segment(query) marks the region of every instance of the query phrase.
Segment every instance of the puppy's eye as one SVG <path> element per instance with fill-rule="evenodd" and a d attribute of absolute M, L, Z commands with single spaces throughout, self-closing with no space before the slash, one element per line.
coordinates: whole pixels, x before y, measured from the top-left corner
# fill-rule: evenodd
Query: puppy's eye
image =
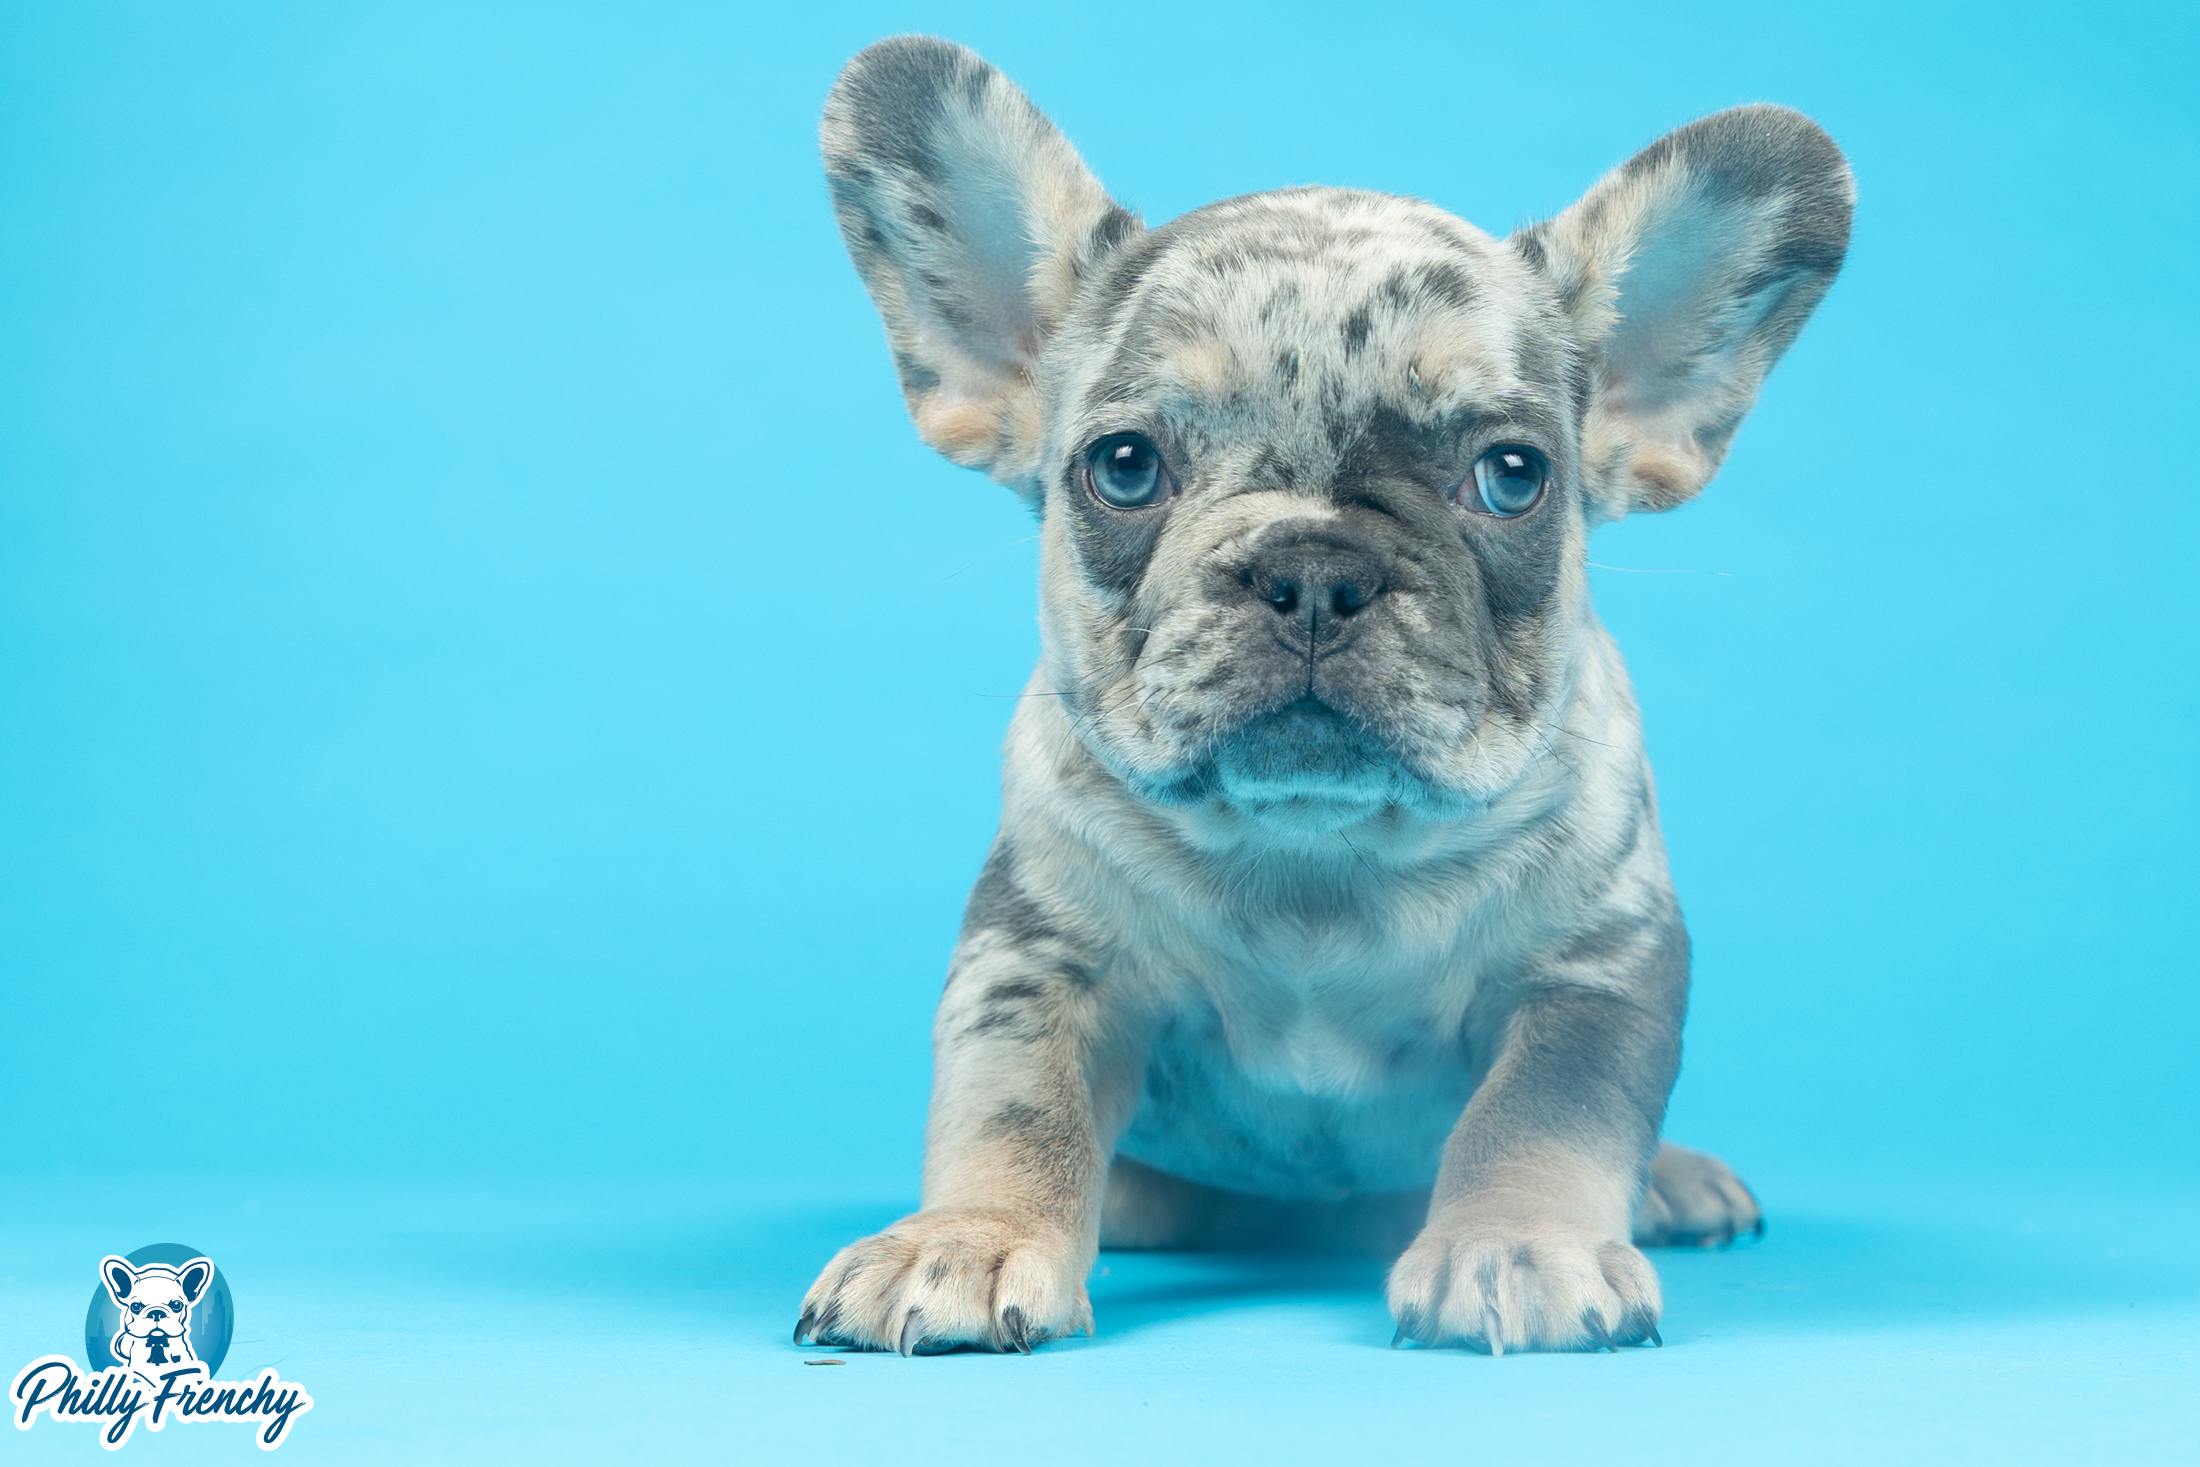
<path fill-rule="evenodd" d="M 1499 517 L 1515 517 L 1533 507 L 1543 494 L 1550 473 L 1540 452 L 1522 445 L 1502 445 L 1487 451 L 1475 462 L 1469 494 L 1461 494 L 1471 508 L 1477 507 Z"/>
<path fill-rule="evenodd" d="M 1167 467 L 1156 446 L 1139 434 L 1114 434 L 1098 440 L 1086 453 L 1086 477 L 1092 493 L 1105 503 L 1120 510 L 1150 506 L 1167 497 L 1173 486 Z"/>
<path fill-rule="evenodd" d="M 130 1310 L 133 1315 L 140 1315 L 143 1313 L 145 1306 L 141 1301 L 135 1301 L 130 1304 Z"/>

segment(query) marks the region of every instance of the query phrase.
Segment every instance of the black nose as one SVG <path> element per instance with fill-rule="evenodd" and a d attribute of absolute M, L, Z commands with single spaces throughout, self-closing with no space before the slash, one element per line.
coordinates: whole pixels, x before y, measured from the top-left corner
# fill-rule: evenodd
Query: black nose
<path fill-rule="evenodd" d="M 1349 545 L 1314 539 L 1296 539 L 1263 547 L 1239 575 L 1242 586 L 1292 624 L 1292 631 L 1311 645 L 1327 641 L 1388 590 L 1380 563 L 1368 552 Z"/>
<path fill-rule="evenodd" d="M 157 1322 L 162 1320 L 166 1317 L 163 1309 L 155 1308 L 148 1311 L 148 1317 L 152 1320 Z"/>

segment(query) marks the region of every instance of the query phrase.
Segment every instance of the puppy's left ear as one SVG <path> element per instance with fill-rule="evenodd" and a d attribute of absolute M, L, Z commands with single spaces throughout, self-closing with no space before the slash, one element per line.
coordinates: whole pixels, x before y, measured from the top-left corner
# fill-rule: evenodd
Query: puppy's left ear
<path fill-rule="evenodd" d="M 843 239 L 885 323 L 905 398 L 922 438 L 940 452 L 1037 500 L 1042 421 L 1033 377 L 1041 350 L 1081 283 L 1121 241 L 1142 231 L 1138 219 L 1112 201 L 1056 128 L 998 70 L 960 46 L 930 37 L 902 36 L 875 44 L 850 61 L 829 96 L 820 133 L 825 166 Z"/>
<path fill-rule="evenodd" d="M 214 1266 L 209 1259 L 201 1257 L 190 1260 L 177 1270 L 180 1284 L 186 1301 L 195 1305 L 199 1300 L 213 1273 Z"/>
<path fill-rule="evenodd" d="M 1723 111 L 1672 132 L 1609 174 L 1560 217 L 1514 236 L 1514 246 L 1551 279 L 1590 358 L 1593 381 L 1583 449 L 1590 488 L 1609 516 L 1671 508 L 1695 496 L 1715 473 L 1769 371 L 1793 340 L 1837 273 L 1845 255 L 1854 203 L 1854 181 L 1839 149 L 1817 124 L 1787 108 L 1756 104 Z"/>

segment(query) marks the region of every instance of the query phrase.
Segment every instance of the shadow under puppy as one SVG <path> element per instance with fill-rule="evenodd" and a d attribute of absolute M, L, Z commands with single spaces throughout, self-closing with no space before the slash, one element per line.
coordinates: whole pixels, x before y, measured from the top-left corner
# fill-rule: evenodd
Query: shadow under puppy
<path fill-rule="evenodd" d="M 884 321 L 904 394 L 927 443 L 1019 492 L 1040 514 L 1043 655 L 1007 737 L 1003 826 L 971 901 L 938 1016 L 922 1210 L 835 1256 L 805 1298 L 796 1340 L 915 1352 L 970 1346 L 1014 1350 L 1093 1325 L 1084 1282 L 1098 1246 L 1224 1246 L 1274 1234 L 1289 1211 L 1407 1225 L 1387 1289 L 1402 1339 L 1497 1350 L 1590 1348 L 1655 1341 L 1660 1285 L 1638 1244 L 1720 1241 L 1761 1226 L 1755 1201 L 1722 1162 L 1658 1142 L 1678 1059 L 1689 963 L 1627 673 L 1588 596 L 1585 543 L 1595 523 L 1686 502 L 1713 476 L 1764 378 L 1829 286 L 1845 254 L 1854 190 L 1840 150 L 1806 117 L 1772 105 L 1733 108 L 1673 132 L 1618 168 L 1558 218 L 1498 240 L 1421 201 L 1343 189 L 1297 188 L 1221 201 L 1152 230 L 1110 199 L 1054 127 L 998 71 L 959 46 L 911 36 L 875 44 L 848 65 L 825 109 L 823 151 L 842 234 Z"/>

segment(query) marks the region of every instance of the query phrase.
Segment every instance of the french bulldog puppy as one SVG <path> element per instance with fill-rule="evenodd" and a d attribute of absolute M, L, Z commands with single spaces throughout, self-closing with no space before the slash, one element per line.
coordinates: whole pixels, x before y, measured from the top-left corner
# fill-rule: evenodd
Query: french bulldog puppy
<path fill-rule="evenodd" d="M 1020 493 L 1040 516 L 1042 657 L 1007 736 L 1003 825 L 971 899 L 933 1034 L 936 1066 L 920 1211 L 835 1256 L 805 1298 L 795 1339 L 921 1354 L 959 1347 L 1020 1350 L 1093 1324 L 1084 1282 L 1098 1246 L 1225 1246 L 1290 1235 L 1294 1216 L 1367 1240 L 1404 1224 L 1387 1289 L 1401 1340 L 1490 1351 L 1591 1349 L 1658 1341 L 1659 1281 L 1638 1245 L 1726 1240 L 1761 1227 L 1752 1195 L 1720 1161 L 1658 1143 L 1679 1052 L 1690 964 L 1627 673 L 1591 606 L 1584 554 L 1594 524 L 1686 503 L 1715 473 L 1764 379 L 1832 282 L 1845 254 L 1854 190 L 1842 153 L 1812 121 L 1778 106 L 1741 106 L 1679 128 L 1619 167 L 1557 218 L 1500 239 L 1414 199 L 1314 186 L 1228 199 L 1150 230 L 1108 196 L 1054 127 L 991 65 L 942 40 L 903 36 L 864 50 L 838 79 L 823 117 L 823 156 L 841 232 L 882 318 L 908 407 L 928 444 Z"/>
<path fill-rule="evenodd" d="M 101 1260 L 100 1273 L 110 1296 L 121 1311 L 121 1328 L 109 1345 L 118 1362 L 158 1388 L 162 1375 L 180 1366 L 198 1363 L 189 1338 L 189 1314 L 212 1278 L 214 1266 L 209 1259 L 195 1258 L 181 1265 L 149 1264 L 140 1267 L 116 1255 Z"/>

